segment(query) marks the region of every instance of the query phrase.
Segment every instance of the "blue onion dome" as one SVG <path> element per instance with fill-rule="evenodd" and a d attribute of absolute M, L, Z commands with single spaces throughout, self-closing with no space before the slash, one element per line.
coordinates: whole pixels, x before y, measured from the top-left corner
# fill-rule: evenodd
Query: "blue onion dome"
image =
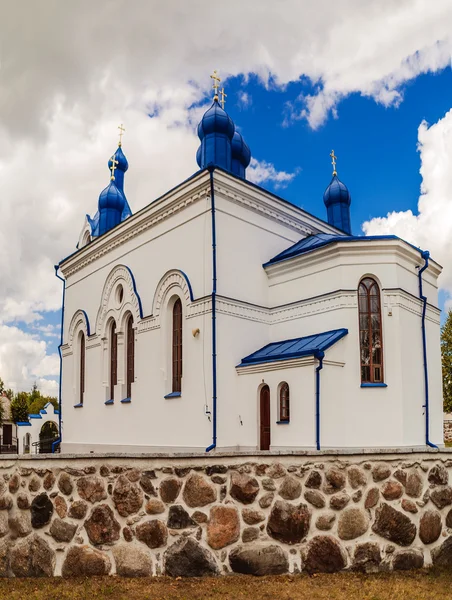
<path fill-rule="evenodd" d="M 119 145 L 114 154 L 117 164 L 115 165 L 115 169 L 117 169 L 123 172 L 127 171 L 129 166 L 128 162 L 122 150 L 121 145 L 120 147 Z M 111 166 L 111 157 L 108 162 L 108 167 L 110 170 Z"/>
<path fill-rule="evenodd" d="M 202 141 L 204 137 L 210 134 L 224 134 L 232 141 L 235 129 L 234 123 L 227 113 L 221 107 L 216 99 L 215 99 L 212 105 L 203 116 L 198 126 L 198 138 Z"/>
<path fill-rule="evenodd" d="M 250 150 L 248 146 L 244 140 L 242 135 L 237 131 L 235 131 L 232 141 L 231 148 L 232 146 L 232 160 L 238 160 L 245 169 L 248 167 L 251 159 L 251 154 Z"/>
<path fill-rule="evenodd" d="M 125 197 L 112 180 L 109 185 L 102 191 L 99 197 L 99 201 L 98 206 L 99 210 L 105 209 L 109 209 L 116 210 L 122 213 L 126 203 Z"/>
<path fill-rule="evenodd" d="M 323 198 L 326 207 L 336 203 L 345 204 L 350 207 L 351 201 L 351 196 L 345 184 L 340 181 L 335 173 L 329 185 L 326 189 L 324 193 Z"/>

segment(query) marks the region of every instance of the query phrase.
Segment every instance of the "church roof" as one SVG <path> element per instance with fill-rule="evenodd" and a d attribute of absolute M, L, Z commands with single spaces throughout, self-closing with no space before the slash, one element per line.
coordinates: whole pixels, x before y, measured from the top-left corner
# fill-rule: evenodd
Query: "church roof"
<path fill-rule="evenodd" d="M 265 267 L 270 265 L 314 250 L 327 245 L 337 242 L 351 242 L 358 241 L 367 242 L 379 240 L 397 240 L 402 239 L 397 236 L 393 235 L 365 236 L 352 236 L 329 234 L 322 233 L 309 236 L 301 240 L 288 248 L 271 259 L 263 265 Z M 419 249 L 413 246 L 417 251 Z"/>
<path fill-rule="evenodd" d="M 303 337 L 271 343 L 242 359 L 240 366 L 244 366 L 263 363 L 299 358 L 307 356 L 315 356 L 324 351 L 348 334 L 348 330 L 343 328 Z"/>

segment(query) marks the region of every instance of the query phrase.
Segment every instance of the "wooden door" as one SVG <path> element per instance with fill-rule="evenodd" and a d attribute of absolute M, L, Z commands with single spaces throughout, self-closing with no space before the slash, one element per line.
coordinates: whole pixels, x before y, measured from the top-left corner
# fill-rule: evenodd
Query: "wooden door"
<path fill-rule="evenodd" d="M 4 424 L 3 427 L 3 437 L 2 444 L 5 445 L 12 445 L 12 425 L 10 424 Z"/>
<path fill-rule="evenodd" d="M 261 388 L 260 395 L 260 450 L 269 450 L 271 437 L 270 432 L 270 391 L 269 386 L 265 385 Z"/>

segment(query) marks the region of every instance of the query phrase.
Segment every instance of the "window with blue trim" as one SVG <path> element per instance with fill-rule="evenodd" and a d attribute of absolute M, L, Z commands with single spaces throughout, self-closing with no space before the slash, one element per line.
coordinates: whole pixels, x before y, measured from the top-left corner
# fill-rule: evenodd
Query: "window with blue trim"
<path fill-rule="evenodd" d="M 183 320 L 182 303 L 179 297 L 173 305 L 172 318 L 172 393 L 181 392 L 182 366 L 182 328 Z"/>
<path fill-rule="evenodd" d="M 366 277 L 359 283 L 358 294 L 359 320 L 360 346 L 360 357 L 361 379 L 361 383 L 383 383 L 383 352 L 382 329 L 380 289 L 376 281 L 370 277 Z"/>
<path fill-rule="evenodd" d="M 283 423 L 288 423 L 290 420 L 290 391 L 289 386 L 286 382 L 280 383 L 279 392 L 279 421 Z"/>
<path fill-rule="evenodd" d="M 117 339 L 116 324 L 113 320 L 110 327 L 110 391 L 110 399 L 114 401 L 114 388 L 117 383 Z"/>
<path fill-rule="evenodd" d="M 85 335 L 81 331 L 79 339 L 79 371 L 80 375 L 79 388 L 79 396 L 78 400 L 79 404 L 83 404 L 84 395 L 85 389 Z"/>

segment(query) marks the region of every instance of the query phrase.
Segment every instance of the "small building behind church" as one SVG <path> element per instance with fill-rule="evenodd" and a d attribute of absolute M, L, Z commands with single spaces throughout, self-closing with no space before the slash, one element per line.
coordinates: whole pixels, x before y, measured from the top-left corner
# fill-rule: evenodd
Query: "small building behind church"
<path fill-rule="evenodd" d="M 251 152 L 217 95 L 198 126 L 198 172 L 133 215 L 126 194 L 126 173 L 129 167 L 121 142 L 108 162 L 110 182 L 100 194 L 96 216 L 86 216 L 76 251 L 59 264 L 59 275 L 64 281 L 60 434 L 62 452 L 113 452 L 255 450 L 291 451 L 325 449 L 442 446 L 443 428 L 438 291 L 437 279 L 442 269 L 430 254 L 393 235 L 367 237 L 351 233 L 351 193 L 338 176 L 333 152 L 333 176 L 319 202 L 320 218 L 245 179 Z"/>

